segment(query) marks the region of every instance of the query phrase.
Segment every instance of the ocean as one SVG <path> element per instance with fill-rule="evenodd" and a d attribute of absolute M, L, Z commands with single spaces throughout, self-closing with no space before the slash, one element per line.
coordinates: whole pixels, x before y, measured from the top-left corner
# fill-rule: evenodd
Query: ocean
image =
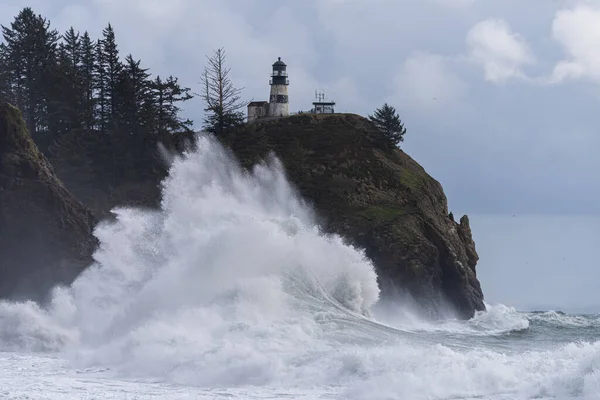
<path fill-rule="evenodd" d="M 495 400 L 600 399 L 600 314 L 579 315 L 550 311 L 524 312 L 496 303 L 467 322 L 449 317 L 442 321 L 427 321 L 401 303 L 380 301 L 374 267 L 361 250 L 346 245 L 340 237 L 322 235 L 310 207 L 293 192 L 277 159 L 271 159 L 245 174 L 215 142 L 203 137 L 196 152 L 174 158 L 170 176 L 164 181 L 162 210 L 116 209 L 117 221 L 100 223 L 95 232 L 101 242 L 93 264 L 69 288 L 55 288 L 51 302 L 42 308 L 32 302 L 0 302 L 0 397 L 10 399 L 428 399 Z"/>

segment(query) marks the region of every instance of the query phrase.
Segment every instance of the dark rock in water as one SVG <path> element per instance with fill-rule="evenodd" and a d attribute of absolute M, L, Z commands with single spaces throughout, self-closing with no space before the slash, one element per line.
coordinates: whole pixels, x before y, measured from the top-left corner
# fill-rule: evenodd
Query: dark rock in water
<path fill-rule="evenodd" d="M 383 298 L 401 292 L 431 314 L 438 316 L 448 303 L 463 318 L 471 318 L 476 310 L 484 310 L 483 295 L 476 274 L 477 254 L 467 216 L 463 216 L 458 224 L 450 216 L 445 195 L 440 184 L 402 150 L 387 148 L 373 125 L 366 119 L 353 114 L 331 115 L 300 115 L 273 121 L 246 125 L 224 139 L 245 167 L 249 167 L 274 152 L 285 166 L 289 177 L 304 198 L 312 202 L 326 231 L 339 233 L 350 242 L 365 249 L 376 266 Z"/>
<path fill-rule="evenodd" d="M 0 297 L 17 300 L 30 299 L 42 302 L 55 284 L 70 284 L 82 270 L 90 264 L 97 242 L 92 233 L 95 221 L 90 211 L 69 193 L 55 175 L 48 161 L 38 150 L 28 133 L 19 110 L 4 102 L 0 102 Z"/>

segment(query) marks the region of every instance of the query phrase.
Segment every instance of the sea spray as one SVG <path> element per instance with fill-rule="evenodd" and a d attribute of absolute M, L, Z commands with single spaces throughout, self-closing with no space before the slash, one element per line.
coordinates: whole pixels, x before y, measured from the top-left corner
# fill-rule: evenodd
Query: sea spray
<path fill-rule="evenodd" d="M 102 244 L 94 256 L 96 261 L 69 289 L 56 289 L 52 306 L 40 313 L 39 323 L 52 318 L 68 345 L 63 349 L 77 366 L 105 365 L 131 376 L 172 376 L 176 380 L 191 372 L 198 383 L 237 385 L 270 381 L 285 362 L 280 353 L 318 337 L 323 311 L 333 319 L 366 315 L 377 300 L 379 291 L 373 266 L 360 250 L 347 245 L 336 235 L 324 235 L 315 223 L 312 211 L 296 194 L 287 181 L 281 164 L 272 157 L 249 172 L 243 171 L 221 146 L 209 137 L 200 137 L 196 151 L 173 159 L 169 177 L 163 182 L 163 199 L 160 211 L 121 208 L 114 210 L 117 221 L 101 223 L 95 231 Z M 44 322 L 44 329 L 55 328 Z"/>
<path fill-rule="evenodd" d="M 398 319 L 403 304 L 379 304 L 375 272 L 361 250 L 347 245 L 340 237 L 321 233 L 310 209 L 287 182 L 281 164 L 273 157 L 246 173 L 210 138 L 202 137 L 197 150 L 173 159 L 170 174 L 163 184 L 163 201 L 160 210 L 115 209 L 116 221 L 101 223 L 95 231 L 102 244 L 95 255 L 96 262 L 69 288 L 56 288 L 51 305 L 44 309 L 31 302 L 15 303 L 0 302 L 0 350 L 17 353 L 0 353 L 0 395 L 26 398 L 58 398 L 105 397 L 229 399 L 333 398 L 338 399 L 488 399 L 492 400 L 559 399 L 597 400 L 600 389 L 600 347 L 597 317 L 525 314 L 499 304 L 469 321 L 424 321 L 419 315 Z M 377 309 L 386 309 L 385 325 L 369 317 L 371 310 L 378 319 Z"/>

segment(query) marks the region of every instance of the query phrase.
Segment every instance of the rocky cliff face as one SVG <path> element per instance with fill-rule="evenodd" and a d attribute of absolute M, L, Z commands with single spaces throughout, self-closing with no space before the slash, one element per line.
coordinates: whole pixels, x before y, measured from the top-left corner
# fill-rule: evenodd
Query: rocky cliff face
<path fill-rule="evenodd" d="M 38 150 L 27 132 L 20 111 L 6 103 L 0 103 L 0 298 L 43 300 L 53 286 L 58 283 L 70 284 L 81 271 L 91 263 L 93 252 L 97 243 L 92 234 L 95 221 L 90 212 L 68 192 L 55 175 L 51 166 L 46 159 Z"/>
<path fill-rule="evenodd" d="M 401 295 L 405 299 L 411 299 L 421 308 L 434 315 L 438 314 L 449 304 L 461 317 L 470 318 L 476 310 L 484 310 L 483 295 L 476 274 L 477 255 L 467 215 L 457 223 L 449 215 L 446 197 L 440 184 L 426 173 L 424 169 L 403 151 L 386 149 L 380 142 L 378 133 L 369 121 L 357 115 L 345 114 L 328 116 L 301 115 L 270 122 L 248 125 L 231 134 L 225 141 L 244 165 L 249 167 L 271 152 L 275 153 L 285 165 L 290 179 L 304 198 L 312 202 L 317 212 L 323 219 L 322 224 L 329 231 L 339 233 L 352 243 L 363 248 L 376 265 L 383 296 Z"/>

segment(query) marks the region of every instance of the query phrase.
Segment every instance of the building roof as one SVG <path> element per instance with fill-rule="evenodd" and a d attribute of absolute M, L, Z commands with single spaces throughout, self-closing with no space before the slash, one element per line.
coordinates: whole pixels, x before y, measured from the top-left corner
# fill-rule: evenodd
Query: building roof
<path fill-rule="evenodd" d="M 281 62 L 281 57 L 278 57 L 278 61 L 277 61 L 272 65 L 275 66 L 286 66 L 286 65 L 282 60 Z"/>
<path fill-rule="evenodd" d="M 263 106 L 269 103 L 267 102 L 269 101 L 253 101 L 248 104 L 248 107 L 253 106 Z"/>

